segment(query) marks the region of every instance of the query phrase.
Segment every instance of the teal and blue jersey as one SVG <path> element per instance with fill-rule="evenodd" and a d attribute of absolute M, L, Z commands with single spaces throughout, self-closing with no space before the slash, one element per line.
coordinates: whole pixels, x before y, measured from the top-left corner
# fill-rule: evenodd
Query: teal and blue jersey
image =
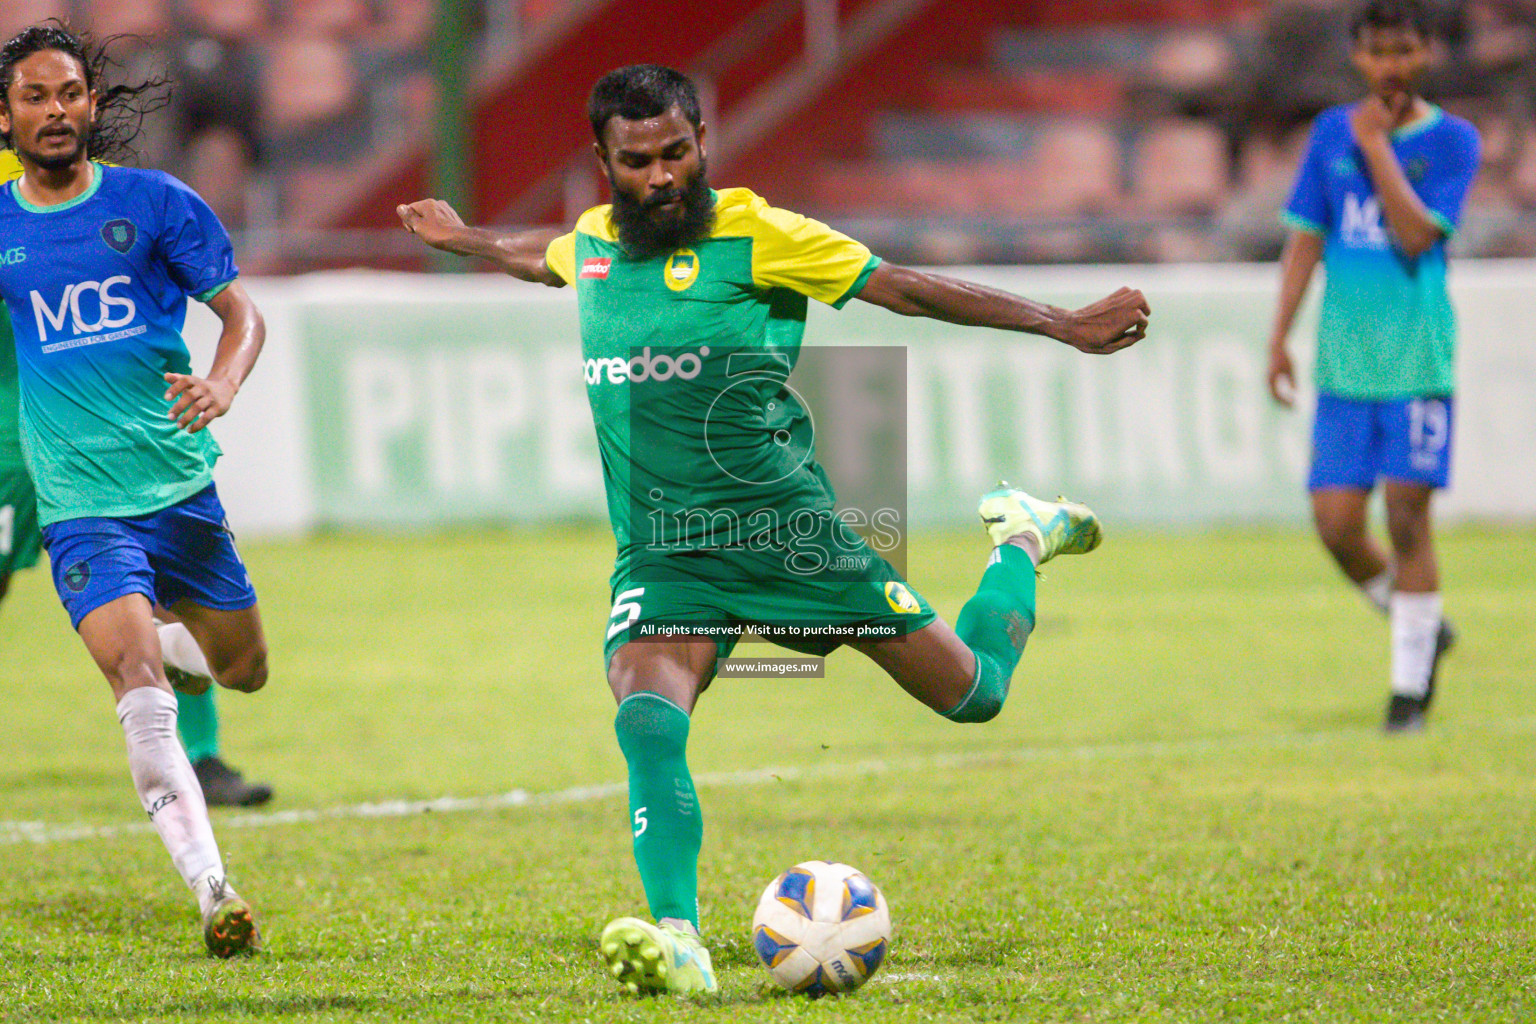
<path fill-rule="evenodd" d="M 1337 106 L 1319 116 L 1283 218 L 1291 227 L 1323 236 L 1326 279 L 1317 339 L 1316 385 L 1324 393 L 1360 400 L 1388 400 L 1419 396 L 1448 396 L 1454 392 L 1455 315 L 1447 293 L 1445 240 L 1454 233 L 1479 163 L 1479 140 L 1474 126 L 1433 106 L 1428 115 L 1391 133 L 1391 146 L 1412 188 L 1441 229 L 1442 239 L 1415 259 L 1395 247 L 1369 172 L 1349 126 L 1349 106 Z"/>
<path fill-rule="evenodd" d="M 74 200 L 43 208 L 28 203 L 15 180 L 0 189 L 0 292 L 10 313 L 18 365 L 21 443 L 37 492 L 42 525 L 76 518 L 137 516 L 164 509 L 208 487 L 220 451 L 209 430 L 190 435 L 170 420 L 164 373 L 191 373 L 189 354 L 181 334 L 188 295 L 207 302 L 239 275 L 229 236 L 207 205 L 190 188 L 163 172 L 92 164 L 92 184 Z"/>

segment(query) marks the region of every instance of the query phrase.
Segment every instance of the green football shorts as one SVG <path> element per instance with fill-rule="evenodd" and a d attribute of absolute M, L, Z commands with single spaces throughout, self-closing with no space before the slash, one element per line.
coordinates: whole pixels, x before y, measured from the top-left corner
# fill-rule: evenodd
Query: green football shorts
<path fill-rule="evenodd" d="M 35 490 L 28 474 L 19 466 L 0 469 L 0 576 L 7 576 L 15 572 L 35 565 L 41 552 L 41 537 L 38 519 Z"/>
<path fill-rule="evenodd" d="M 625 643 L 701 634 L 714 638 L 719 659 L 729 657 L 745 629 L 795 652 L 823 656 L 852 640 L 902 637 L 930 624 L 937 617 L 930 606 L 885 559 L 864 546 L 862 552 L 846 552 L 839 567 L 801 574 L 785 571 L 781 552 L 746 552 L 739 549 L 673 553 L 618 567 L 611 581 L 613 606 L 605 631 L 605 666 Z"/>

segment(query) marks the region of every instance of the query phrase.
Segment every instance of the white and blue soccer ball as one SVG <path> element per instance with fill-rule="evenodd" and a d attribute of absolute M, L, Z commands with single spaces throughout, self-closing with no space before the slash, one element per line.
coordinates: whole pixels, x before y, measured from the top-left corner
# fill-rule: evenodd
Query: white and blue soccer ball
<path fill-rule="evenodd" d="M 889 948 L 890 926 L 888 906 L 882 893 L 867 876 L 847 864 L 808 860 L 787 870 L 768 885 L 757 906 L 752 923 L 754 948 L 772 979 L 786 990 L 814 996 L 856 990 L 879 968 Z"/>

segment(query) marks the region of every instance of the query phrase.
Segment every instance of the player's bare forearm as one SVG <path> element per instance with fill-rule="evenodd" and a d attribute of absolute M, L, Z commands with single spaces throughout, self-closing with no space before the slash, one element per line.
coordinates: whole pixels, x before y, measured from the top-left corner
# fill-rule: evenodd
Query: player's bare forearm
<path fill-rule="evenodd" d="M 1315 233 L 1301 230 L 1292 230 L 1288 237 L 1281 256 L 1281 283 L 1279 299 L 1270 340 L 1271 346 L 1283 346 L 1323 253 L 1324 239 Z"/>
<path fill-rule="evenodd" d="M 562 233 L 555 229 L 533 229 L 512 233 L 479 227 L 463 226 L 449 234 L 439 243 L 430 243 L 441 250 L 488 261 L 507 274 L 524 281 L 560 285 L 564 283 L 549 270 L 545 262 L 547 245 Z"/>
<path fill-rule="evenodd" d="M 1407 256 L 1415 258 L 1431 248 L 1444 234 L 1411 186 L 1386 136 L 1368 137 L 1360 142 L 1360 149 L 1365 158 L 1369 175 L 1377 193 L 1387 225 L 1399 249 Z"/>
<path fill-rule="evenodd" d="M 459 255 L 482 259 L 494 265 L 502 272 L 521 280 L 559 287 L 566 283 L 547 266 L 545 255 L 549 244 L 563 233 L 557 229 L 540 228 L 511 232 L 466 225 L 449 204 L 440 200 L 428 199 L 396 207 L 404 228 L 434 248 Z"/>
<path fill-rule="evenodd" d="M 926 317 L 964 326 L 979 326 L 1037 334 L 1056 339 L 1088 353 L 1105 354 L 1127 347 L 1145 336 L 1150 307 L 1141 292 L 1126 287 L 1095 303 L 1077 310 L 1064 309 L 970 282 L 882 262 L 856 297 L 904 315 Z"/>
<path fill-rule="evenodd" d="M 257 360 L 265 340 L 265 325 L 263 316 L 237 279 L 208 301 L 209 308 L 221 319 L 222 329 L 213 364 L 205 378 L 189 374 L 165 373 L 164 378 L 169 386 L 164 398 L 174 403 L 168 415 L 191 434 L 202 430 L 214 419 L 226 413 Z"/>
<path fill-rule="evenodd" d="M 1308 288 L 1310 280 L 1323 253 L 1324 238 L 1309 231 L 1293 230 L 1288 237 L 1281 259 L 1281 289 L 1269 345 L 1269 365 L 1267 378 L 1271 394 L 1277 402 L 1288 407 L 1294 403 L 1296 389 L 1294 369 L 1286 344 L 1294 319 Z"/>
<path fill-rule="evenodd" d="M 254 366 L 264 345 L 266 333 L 264 318 L 240 281 L 236 280 L 208 302 L 209 307 L 220 319 L 223 325 L 213 364 L 207 379 L 229 382 L 238 390 Z"/>

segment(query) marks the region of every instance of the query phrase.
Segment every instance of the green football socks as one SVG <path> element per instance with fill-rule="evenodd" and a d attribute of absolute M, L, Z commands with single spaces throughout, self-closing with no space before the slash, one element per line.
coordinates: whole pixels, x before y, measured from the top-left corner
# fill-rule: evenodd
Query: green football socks
<path fill-rule="evenodd" d="M 1036 567 L 1026 551 L 1014 544 L 1003 544 L 995 549 L 993 560 L 985 571 L 976 593 L 963 607 L 956 623 L 957 636 L 972 650 L 976 660 L 975 680 L 969 693 L 954 707 L 942 714 L 953 721 L 969 723 L 989 721 L 999 713 L 1007 697 L 1013 672 L 1035 623 Z"/>
<path fill-rule="evenodd" d="M 698 925 L 697 866 L 702 840 L 702 820 L 685 753 L 690 724 L 689 715 L 671 701 L 651 692 L 638 692 L 621 701 L 614 721 L 618 740 L 628 764 L 631 825 L 633 830 L 635 857 L 652 916 L 657 921 L 670 917 Z"/>
<path fill-rule="evenodd" d="M 178 731 L 190 762 L 219 755 L 219 724 L 214 695 L 217 686 L 210 686 L 203 694 L 193 695 L 176 692 L 178 708 Z"/>

